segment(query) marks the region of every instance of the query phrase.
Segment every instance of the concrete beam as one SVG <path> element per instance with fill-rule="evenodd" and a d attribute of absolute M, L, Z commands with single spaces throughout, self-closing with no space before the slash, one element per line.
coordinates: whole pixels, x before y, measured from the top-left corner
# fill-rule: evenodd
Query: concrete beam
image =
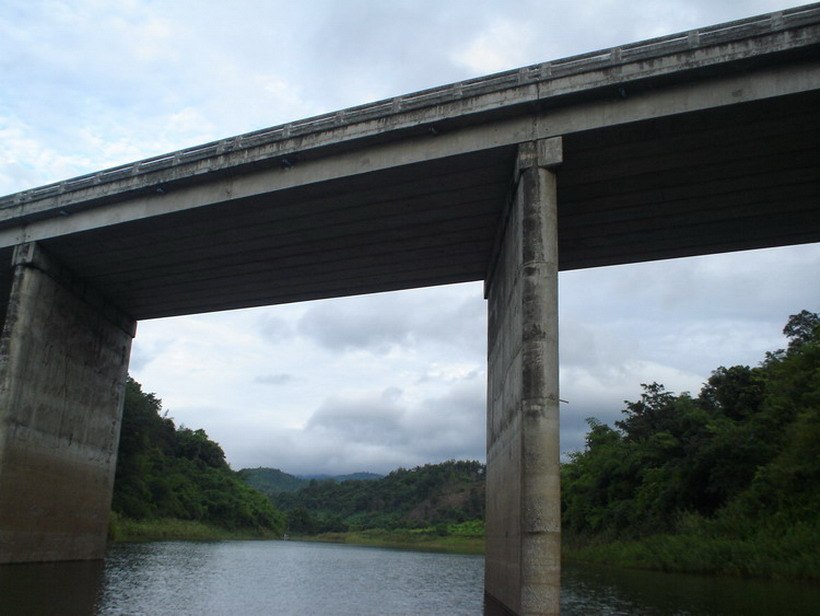
<path fill-rule="evenodd" d="M 551 168 L 561 162 L 561 140 L 547 140 L 521 145 L 516 171 L 517 179 L 494 271 L 488 282 L 488 388 L 486 558 L 485 590 L 490 599 L 519 616 L 558 615 L 560 594 L 560 470 L 559 466 L 557 277 L 558 273 L 556 178 Z"/>
<path fill-rule="evenodd" d="M 207 181 L 191 185 L 170 185 L 146 191 L 137 196 L 126 195 L 125 199 L 75 211 L 69 194 L 54 203 L 50 217 L 38 212 L 34 219 L 29 220 L 39 207 L 34 204 L 0 212 L 0 223 L 17 219 L 23 224 L 0 229 L 0 247 L 41 240 L 140 220 L 283 191 L 340 179 L 361 176 L 435 160 L 513 145 L 534 138 L 535 121 L 531 116 L 454 131 L 450 133 L 405 139 L 317 159 L 295 162 L 289 167 L 274 166 L 227 177 L 208 177 Z"/>
<path fill-rule="evenodd" d="M 376 144 L 363 141 L 359 149 L 343 135 L 333 137 L 346 143 L 347 150 L 334 152 L 331 136 L 325 135 L 327 143 L 304 160 L 287 167 L 276 165 L 278 155 L 272 156 L 265 168 L 235 170 L 230 176 L 191 169 L 189 178 L 180 170 L 166 181 L 149 175 L 142 177 L 143 182 L 123 190 L 115 183 L 0 208 L 0 248 L 91 230 L 255 196 L 271 194 L 303 186 L 374 173 L 539 139 L 561 136 L 613 126 L 820 90 L 820 60 L 806 60 L 794 65 L 765 68 L 650 87 L 642 82 L 617 84 L 613 81 L 612 89 L 580 101 L 551 100 L 547 94 L 532 94 L 535 101 L 542 100 L 541 112 L 535 103 L 521 116 L 500 120 L 485 120 L 477 124 L 426 133 L 422 136 L 397 134 L 392 142 Z M 435 128 L 436 120 L 431 118 L 422 122 Z M 291 157 L 298 162 L 299 151 Z"/>
<path fill-rule="evenodd" d="M 112 306 L 34 243 L 17 247 L 14 259 L 14 281 L 0 344 L 0 563 L 102 558 L 105 546 L 128 361 L 135 322 Z"/>
<path fill-rule="evenodd" d="M 612 98 L 622 87 L 629 92 L 650 84 L 650 88 L 676 81 L 692 81 L 693 74 L 744 73 L 748 68 L 779 63 L 784 54 L 815 56 L 820 27 L 820 5 L 815 4 L 602 50 L 516 69 L 342 110 L 190 148 L 21 193 L 10 198 L 0 198 L 0 221 L 7 208 L 15 215 L 19 205 L 31 215 L 72 203 L 87 203 L 103 195 L 132 192 L 148 186 L 222 173 L 235 174 L 240 168 L 330 148 L 336 152 L 361 146 L 356 142 L 382 143 L 385 135 L 417 135 L 438 127 L 464 124 L 465 119 L 475 125 L 520 114 L 523 108 L 563 106 L 567 99 Z"/>

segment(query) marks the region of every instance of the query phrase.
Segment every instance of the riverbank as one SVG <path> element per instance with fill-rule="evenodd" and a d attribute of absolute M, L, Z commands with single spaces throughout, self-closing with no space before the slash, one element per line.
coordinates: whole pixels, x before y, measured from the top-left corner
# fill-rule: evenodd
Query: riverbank
<path fill-rule="evenodd" d="M 109 525 L 108 541 L 119 542 L 158 541 L 173 540 L 193 540 L 256 539 L 280 539 L 281 537 L 260 529 L 249 529 L 231 530 L 201 522 L 168 518 L 137 520 L 117 516 L 112 514 Z"/>
<path fill-rule="evenodd" d="M 820 535 L 816 524 L 795 523 L 787 528 L 772 528 L 738 529 L 732 534 L 706 534 L 706 524 L 695 532 L 676 534 L 659 534 L 636 540 L 603 542 L 581 541 L 568 537 L 564 541 L 562 557 L 573 562 L 595 564 L 678 573 L 691 573 L 734 577 L 820 583 Z"/>
<path fill-rule="evenodd" d="M 484 553 L 484 536 L 460 536 L 442 535 L 430 530 L 387 530 L 375 529 L 355 532 L 342 532 L 303 536 L 290 536 L 290 540 L 405 549 L 446 553 L 479 555 Z M 109 542 L 139 542 L 176 540 L 183 541 L 222 540 L 243 540 L 252 539 L 273 540 L 282 538 L 269 532 L 253 529 L 231 530 L 200 522 L 167 518 L 143 520 L 136 520 L 113 515 L 109 525 Z"/>
<path fill-rule="evenodd" d="M 375 529 L 355 532 L 326 533 L 309 536 L 291 537 L 295 540 L 355 545 L 373 547 L 381 547 L 446 553 L 479 555 L 484 553 L 484 536 L 465 536 L 441 535 L 425 530 L 390 530 Z"/>
<path fill-rule="evenodd" d="M 820 548 L 811 527 L 796 525 L 785 534 L 764 538 L 761 532 L 750 538 L 726 537 L 704 537 L 696 534 L 656 535 L 638 540 L 601 542 L 565 537 L 561 559 L 570 562 L 677 573 L 690 573 L 720 576 L 820 583 Z M 306 536 L 291 536 L 292 540 L 459 554 L 482 555 L 485 549 L 484 536 L 441 535 L 432 529 L 392 530 L 374 529 L 362 531 L 328 533 Z M 113 542 L 235 540 L 260 539 L 265 540 L 282 539 L 268 532 L 252 529 L 230 530 L 198 522 L 173 519 L 137 520 L 116 517 L 112 519 L 108 539 Z"/>

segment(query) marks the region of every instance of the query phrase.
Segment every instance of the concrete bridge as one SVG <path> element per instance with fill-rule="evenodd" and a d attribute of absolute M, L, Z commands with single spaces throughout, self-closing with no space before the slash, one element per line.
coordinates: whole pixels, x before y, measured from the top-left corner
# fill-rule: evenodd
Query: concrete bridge
<path fill-rule="evenodd" d="M 516 615 L 558 613 L 560 525 L 558 415 L 557 270 L 820 241 L 820 8 L 817 4 L 487 76 L 234 137 L 0 198 L 0 492 L 0 563 L 97 558 L 103 556 L 126 372 L 136 321 L 143 319 L 483 279 L 489 310 L 486 591 L 493 601 Z"/>

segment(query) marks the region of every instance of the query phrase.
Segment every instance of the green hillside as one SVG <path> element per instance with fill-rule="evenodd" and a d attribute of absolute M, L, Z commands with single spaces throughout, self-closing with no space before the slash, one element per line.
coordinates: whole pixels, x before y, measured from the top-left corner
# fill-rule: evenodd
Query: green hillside
<path fill-rule="evenodd" d="M 625 403 L 624 418 L 611 427 L 590 418 L 585 451 L 575 453 L 562 470 L 564 540 L 579 559 L 681 571 L 818 580 L 820 576 L 820 316 L 804 311 L 790 318 L 784 330 L 790 342 L 787 349 L 768 354 L 758 367 L 738 366 L 716 369 L 696 398 L 686 393 L 675 395 L 656 383 L 645 386 L 639 401 Z"/>
<path fill-rule="evenodd" d="M 247 468 L 239 470 L 240 477 L 254 488 L 268 495 L 273 495 L 283 492 L 293 492 L 305 487 L 310 480 L 297 477 L 274 468 L 259 467 L 251 469 Z"/>
<path fill-rule="evenodd" d="M 341 475 L 325 475 L 327 474 L 299 476 L 301 478 L 306 480 L 315 479 L 323 480 L 328 479 L 337 482 L 352 480 L 369 480 L 382 478 L 385 476 L 380 474 L 367 472 L 358 472 L 354 473 Z"/>
<path fill-rule="evenodd" d="M 469 522 L 483 523 L 484 509 L 484 465 L 474 461 L 450 461 L 439 464 L 427 465 L 408 470 L 398 469 L 383 477 L 374 479 L 342 481 L 311 479 L 306 486 L 296 491 L 268 493 L 276 507 L 285 513 L 287 520 L 287 532 L 294 534 L 310 534 L 378 529 L 417 529 Z"/>
<path fill-rule="evenodd" d="M 217 443 L 209 439 L 204 431 L 175 426 L 172 420 L 161 414 L 161 401 L 152 394 L 143 392 L 140 384 L 129 377 L 127 383 L 113 496 L 112 511 L 118 519 L 143 521 L 147 520 L 170 519 L 201 523 L 228 530 L 260 533 L 281 536 L 284 525 L 283 518 L 264 495 L 249 486 L 228 466 L 222 449 Z"/>
<path fill-rule="evenodd" d="M 307 477 L 295 476 L 274 468 L 258 467 L 253 469 L 247 468 L 239 471 L 240 476 L 252 487 L 270 496 L 283 492 L 294 492 L 305 487 L 310 483 L 311 479 L 326 480 L 337 482 L 352 480 L 366 480 L 377 479 L 384 476 L 374 473 L 362 472 L 343 475 L 319 475 Z"/>

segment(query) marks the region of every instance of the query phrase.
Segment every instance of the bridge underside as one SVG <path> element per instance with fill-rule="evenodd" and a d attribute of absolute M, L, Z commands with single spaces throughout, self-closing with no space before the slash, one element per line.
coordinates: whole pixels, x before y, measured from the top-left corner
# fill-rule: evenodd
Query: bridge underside
<path fill-rule="evenodd" d="M 40 244 L 131 316 L 141 319 L 485 279 L 497 247 L 497 223 L 509 198 L 517 144 L 509 144 L 335 179 L 238 198 L 213 199 L 213 204 L 40 240 Z M 559 263 L 563 270 L 819 241 L 820 235 L 818 162 L 820 151 L 820 92 L 809 93 L 563 134 L 564 162 L 557 171 Z M 187 187 L 169 185 L 148 200 L 171 200 Z M 0 293 L 9 294 L 10 268 L 0 270 Z M 293 169 L 260 169 L 259 174 L 287 175 L 303 163 L 296 159 Z M 12 248 L 0 249 L 0 260 L 10 263 Z M 551 122 L 545 111 L 540 122 Z M 228 193 L 231 177 L 223 180 Z"/>

